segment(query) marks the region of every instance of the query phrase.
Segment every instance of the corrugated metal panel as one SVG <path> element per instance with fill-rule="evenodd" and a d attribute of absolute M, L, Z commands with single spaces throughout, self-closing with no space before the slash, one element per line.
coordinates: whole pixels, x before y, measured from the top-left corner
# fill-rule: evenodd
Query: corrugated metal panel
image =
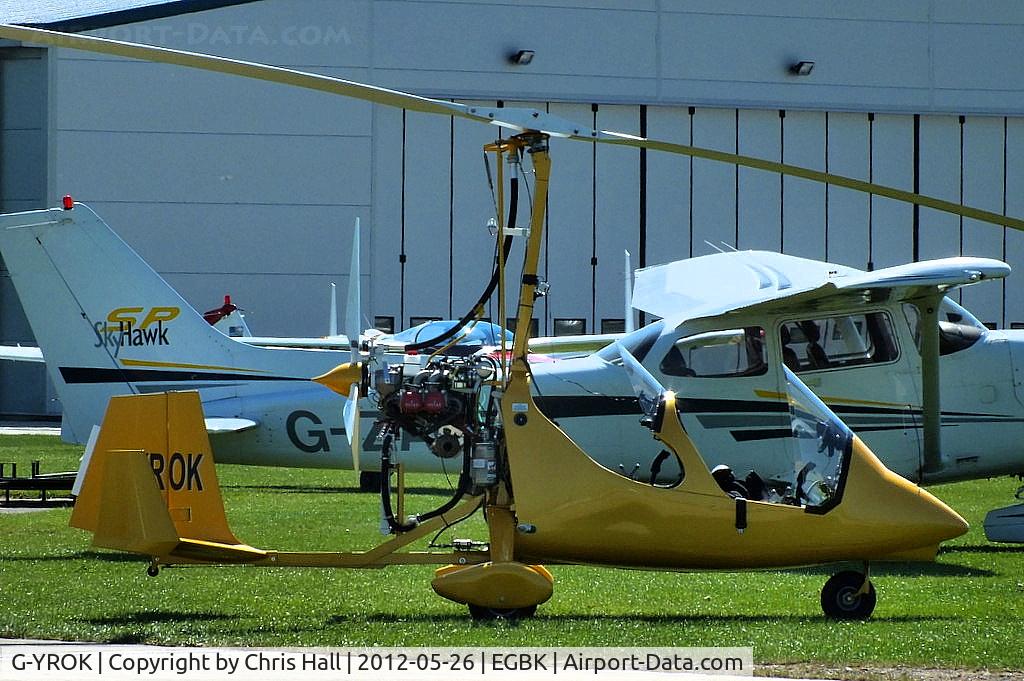
<path fill-rule="evenodd" d="M 639 250 L 639 150 L 606 146 L 597 148 L 596 165 L 596 229 L 595 250 L 597 261 L 595 268 L 596 285 L 593 304 L 593 315 L 586 309 L 570 317 L 588 319 L 587 332 L 601 332 L 601 320 L 605 318 L 620 318 L 624 317 L 623 269 L 624 251 L 629 250 L 635 257 Z M 634 134 L 639 134 L 640 119 L 638 107 L 614 106 L 600 106 L 597 113 L 598 129 L 612 129 Z"/>
<path fill-rule="evenodd" d="M 736 193 L 737 171 L 735 166 L 696 158 L 693 162 L 692 180 L 693 250 L 694 255 L 702 255 L 714 252 L 720 243 L 736 245 Z M 697 146 L 731 152 L 736 152 L 736 111 L 731 109 L 702 109 L 698 108 L 693 115 L 693 143 Z M 706 242 L 716 245 L 710 247 Z"/>
<path fill-rule="evenodd" d="M 665 263 L 690 256 L 690 158 L 683 156 L 648 152 L 647 157 L 646 197 L 647 205 L 646 243 L 641 245 L 646 254 L 646 264 L 652 265 Z M 647 132 L 650 137 L 683 144 L 690 144 L 690 116 L 686 107 L 647 107 Z M 633 260 L 634 267 L 639 267 L 641 263 L 638 257 Z"/>
<path fill-rule="evenodd" d="M 738 248 L 746 249 L 780 250 L 783 244 L 782 225 L 782 183 L 780 174 L 745 168 L 737 168 L 737 197 Z M 737 136 L 739 153 L 779 162 L 782 158 L 782 121 L 778 111 L 754 111 L 740 110 L 737 119 Z"/>
<path fill-rule="evenodd" d="M 997 118 L 966 117 L 964 125 L 963 136 L 963 199 L 965 203 L 998 213 L 1003 211 L 1004 183 L 1004 120 Z M 962 254 L 1002 259 L 1003 237 L 1001 229 L 969 219 L 964 219 Z M 966 287 L 962 293 L 962 303 L 982 321 L 1002 325 L 1002 293 L 1000 285 Z"/>
<path fill-rule="evenodd" d="M 914 189 L 914 121 L 912 116 L 876 115 L 871 128 L 872 140 L 872 169 L 874 181 L 909 191 Z M 914 241 L 913 228 L 913 206 L 882 197 L 872 197 L 872 249 L 870 255 L 876 269 L 906 263 L 913 260 Z"/>
<path fill-rule="evenodd" d="M 825 233 L 823 228 L 826 214 L 825 189 L 823 185 L 799 178 L 787 177 L 783 181 L 784 209 L 783 244 L 785 253 L 802 257 L 821 259 L 825 257 Z M 826 150 L 825 143 L 825 114 L 816 112 L 787 111 L 783 122 L 784 138 L 784 162 L 824 171 Z"/>
<path fill-rule="evenodd" d="M 864 269 L 868 261 L 868 229 L 869 197 L 865 194 L 839 187 L 829 187 L 827 201 L 826 254 L 829 261 Z M 866 114 L 829 114 L 827 140 L 828 170 L 834 173 L 865 180 L 869 177 L 869 122 Z"/>

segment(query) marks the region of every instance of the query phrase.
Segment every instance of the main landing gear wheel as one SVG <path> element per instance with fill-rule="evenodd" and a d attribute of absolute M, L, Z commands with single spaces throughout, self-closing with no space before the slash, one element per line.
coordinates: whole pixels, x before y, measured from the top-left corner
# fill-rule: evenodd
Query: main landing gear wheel
<path fill-rule="evenodd" d="M 873 584 L 868 581 L 867 592 L 859 593 L 867 578 L 864 573 L 853 571 L 842 571 L 832 576 L 823 587 L 821 594 L 821 606 L 826 617 L 839 620 L 863 620 L 869 618 L 876 604 L 876 592 Z"/>
<path fill-rule="evenodd" d="M 474 621 L 482 621 L 504 620 L 513 621 L 531 617 L 536 613 L 537 605 L 530 606 L 519 608 L 492 608 L 471 604 L 467 605 Z"/>
<path fill-rule="evenodd" d="M 380 492 L 381 486 L 381 473 L 376 471 L 361 471 L 359 479 L 360 492 Z"/>

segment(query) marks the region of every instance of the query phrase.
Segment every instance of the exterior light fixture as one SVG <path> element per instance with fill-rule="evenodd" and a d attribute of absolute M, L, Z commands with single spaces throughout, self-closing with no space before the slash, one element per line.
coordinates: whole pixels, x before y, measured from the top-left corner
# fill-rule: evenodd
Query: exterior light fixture
<path fill-rule="evenodd" d="M 531 63 L 535 55 L 535 51 L 531 50 L 520 50 L 513 53 L 509 56 L 509 60 L 513 65 L 525 66 Z"/>
<path fill-rule="evenodd" d="M 814 67 L 815 63 L 814 61 L 802 60 L 791 64 L 789 70 L 791 74 L 799 76 L 806 76 L 810 75 Z"/>

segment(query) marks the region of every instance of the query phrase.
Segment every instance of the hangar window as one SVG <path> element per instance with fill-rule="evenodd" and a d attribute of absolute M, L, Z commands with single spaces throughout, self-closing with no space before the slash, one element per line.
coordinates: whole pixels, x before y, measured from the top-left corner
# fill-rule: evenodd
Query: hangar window
<path fill-rule="evenodd" d="M 534 338 L 539 335 L 539 323 L 537 318 L 532 318 L 530 324 L 529 333 L 529 337 Z M 517 325 L 517 318 L 511 317 L 506 320 L 506 328 L 514 333 Z"/>
<path fill-rule="evenodd" d="M 780 343 L 784 365 L 797 372 L 840 368 L 889 362 L 898 358 L 898 348 L 889 316 L 883 312 L 841 315 L 824 318 L 789 321 L 780 326 Z"/>
<path fill-rule="evenodd" d="M 578 318 L 556 318 L 554 321 L 554 336 L 560 336 L 581 335 L 586 334 L 586 320 Z"/>
<path fill-rule="evenodd" d="M 392 316 L 375 316 L 374 321 L 374 328 L 388 334 L 394 333 L 395 328 L 395 318 Z"/>
<path fill-rule="evenodd" d="M 616 334 L 625 332 L 625 320 L 621 318 L 605 318 L 601 320 L 601 334 Z"/>
<path fill-rule="evenodd" d="M 414 316 L 410 318 L 410 327 L 414 327 L 434 321 L 440 321 L 442 317 L 436 316 Z"/>
<path fill-rule="evenodd" d="M 664 323 L 660 320 L 646 326 L 639 328 L 619 339 L 618 343 L 625 347 L 639 362 L 643 362 L 653 346 L 664 330 Z M 610 363 L 621 364 L 620 354 L 614 342 L 598 351 L 598 356 Z"/>
<path fill-rule="evenodd" d="M 682 338 L 674 343 L 661 361 L 660 370 L 664 375 L 686 377 L 735 377 L 764 375 L 767 370 L 764 349 L 765 331 L 760 327 L 755 326 L 744 328 L 709 332 Z"/>

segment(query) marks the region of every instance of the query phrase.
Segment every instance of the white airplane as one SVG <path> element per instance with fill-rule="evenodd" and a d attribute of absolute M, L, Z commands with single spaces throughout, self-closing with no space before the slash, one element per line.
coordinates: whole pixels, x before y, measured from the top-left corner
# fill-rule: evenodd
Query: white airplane
<path fill-rule="evenodd" d="M 109 398 L 114 395 L 192 389 L 200 390 L 208 431 L 220 462 L 258 465 L 353 469 L 354 461 L 341 417 L 345 399 L 308 380 L 349 359 L 350 338 L 335 332 L 323 338 L 253 337 L 237 307 L 227 299 L 221 307 L 200 315 L 87 206 L 74 203 L 72 209 L 59 208 L 0 215 L 0 250 L 40 348 L 0 346 L 0 360 L 45 362 L 63 407 L 62 438 L 83 445 L 102 419 Z M 485 321 L 464 326 L 452 320 L 429 322 L 393 335 L 372 331 L 361 334 L 362 340 L 401 354 L 407 344 L 434 338 L 458 324 L 457 351 L 470 352 L 499 344 L 501 329 Z M 362 429 L 361 485 L 367 489 L 379 489 L 379 450 L 372 403 L 365 402 Z M 457 466 L 433 453 L 423 441 L 407 439 L 399 444 L 407 470 L 425 472 L 457 471 Z M 544 350 L 572 350 L 580 345 L 581 337 L 534 339 Z M 583 339 L 592 346 L 606 344 L 613 336 L 590 336 Z"/>

